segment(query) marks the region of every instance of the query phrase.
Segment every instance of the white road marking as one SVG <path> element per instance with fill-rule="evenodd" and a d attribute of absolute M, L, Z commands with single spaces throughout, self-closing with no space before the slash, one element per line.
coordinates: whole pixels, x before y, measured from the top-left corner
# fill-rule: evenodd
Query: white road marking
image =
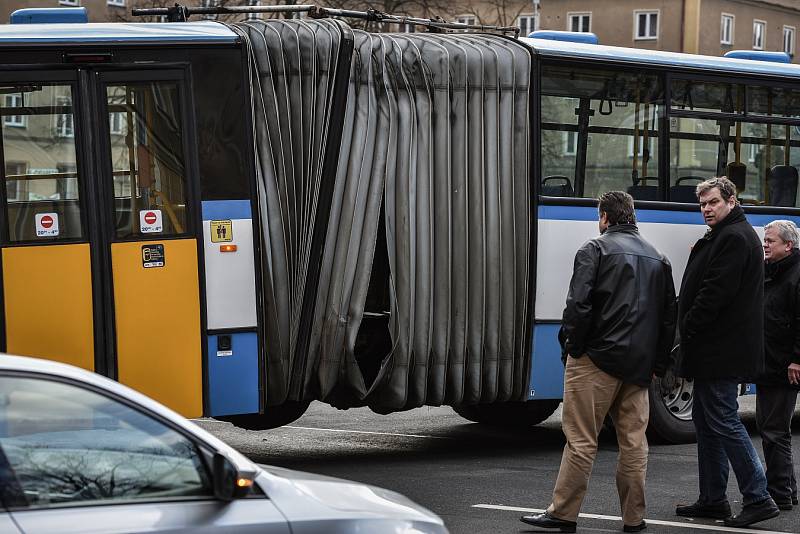
<path fill-rule="evenodd" d="M 758 529 L 753 529 L 726 527 L 721 523 L 718 525 L 710 525 L 668 521 L 652 519 L 646 518 L 647 525 L 657 525 L 713 531 L 716 532 L 727 532 L 745 534 L 789 534 L 782 531 L 773 531 Z M 538 509 L 486 504 L 476 504 L 471 507 L 478 508 L 500 510 L 530 513 L 542 513 L 546 510 Z M 588 519 L 595 519 L 615 521 L 622 521 L 622 517 L 594 514 L 580 513 L 578 517 Z"/>
<path fill-rule="evenodd" d="M 420 435 L 413 434 L 377 432 L 353 430 L 310 427 L 286 425 L 280 428 L 289 428 L 305 430 L 309 430 L 329 432 L 349 433 L 374 435 L 392 436 L 431 439 L 457 439 L 452 437 L 444 436 Z"/>

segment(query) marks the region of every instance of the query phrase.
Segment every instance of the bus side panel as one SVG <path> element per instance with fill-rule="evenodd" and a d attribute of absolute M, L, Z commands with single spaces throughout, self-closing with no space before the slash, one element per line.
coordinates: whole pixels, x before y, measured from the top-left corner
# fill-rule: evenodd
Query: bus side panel
<path fill-rule="evenodd" d="M 3 249 L 3 276 L 7 338 L 7 351 L 14 354 L 40 357 L 78 366 L 88 370 L 94 370 L 94 346 L 91 266 L 89 244 L 77 244 L 30 246 L 7 248 Z"/>
<path fill-rule="evenodd" d="M 125 242 L 111 244 L 116 318 L 118 375 L 119 381 L 163 403 L 186 417 L 198 417 L 203 416 L 200 307 L 197 262 L 197 242 L 193 239 L 177 239 L 152 242 Z M 163 266 L 144 266 L 143 247 L 156 244 L 164 246 Z"/>
<path fill-rule="evenodd" d="M 532 362 L 531 367 L 530 384 L 528 395 L 528 400 L 561 399 L 563 395 L 563 385 L 564 369 L 561 359 L 561 348 L 557 338 L 560 324 L 538 324 L 534 326 Z"/>
<path fill-rule="evenodd" d="M 222 200 L 218 201 L 202 201 L 208 341 L 207 364 L 208 382 L 207 401 L 210 416 L 219 416 L 258 413 L 260 405 L 260 373 L 258 345 L 254 234 L 250 200 Z"/>

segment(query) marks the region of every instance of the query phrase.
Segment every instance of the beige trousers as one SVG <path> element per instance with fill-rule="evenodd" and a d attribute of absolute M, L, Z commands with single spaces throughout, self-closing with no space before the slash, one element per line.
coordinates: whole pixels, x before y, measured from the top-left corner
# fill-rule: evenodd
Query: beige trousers
<path fill-rule="evenodd" d="M 553 500 L 547 511 L 554 517 L 570 521 L 576 521 L 586 492 L 597 449 L 597 439 L 607 413 L 611 415 L 617 434 L 619 453 L 616 474 L 616 481 L 624 525 L 639 525 L 645 517 L 645 483 L 648 449 L 645 433 L 649 417 L 649 402 L 647 388 L 624 383 L 597 368 L 588 356 L 577 358 L 568 357 L 566 367 L 562 419 L 562 427 L 567 442 L 564 448 L 559 472 L 553 494 Z"/>

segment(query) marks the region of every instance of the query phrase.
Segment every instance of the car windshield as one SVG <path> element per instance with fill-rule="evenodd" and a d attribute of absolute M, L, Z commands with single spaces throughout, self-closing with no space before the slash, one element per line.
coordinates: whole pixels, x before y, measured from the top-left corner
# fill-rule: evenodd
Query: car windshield
<path fill-rule="evenodd" d="M 0 480 L 0 484 L 10 487 L 14 507 L 41 507 L 95 504 L 143 499 L 154 500 L 207 496 L 212 494 L 205 467 L 194 444 L 184 436 L 148 415 L 104 395 L 73 385 L 44 379 L 0 376 L 0 479 L 7 475 L 11 480 Z"/>

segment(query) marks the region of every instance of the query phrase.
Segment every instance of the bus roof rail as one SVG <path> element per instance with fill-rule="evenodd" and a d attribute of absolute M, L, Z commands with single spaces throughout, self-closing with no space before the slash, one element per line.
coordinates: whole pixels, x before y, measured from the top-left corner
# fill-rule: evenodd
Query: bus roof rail
<path fill-rule="evenodd" d="M 555 31 L 557 30 L 537 30 L 528 35 L 529 38 L 550 40 L 568 42 L 572 42 L 599 45 L 599 40 L 596 34 L 589 32 Z"/>
<path fill-rule="evenodd" d="M 791 64 L 791 58 L 787 53 L 783 52 L 758 51 L 756 50 L 733 50 L 724 54 L 724 57 L 729 58 L 752 60 Z"/>
<path fill-rule="evenodd" d="M 512 33 L 517 37 L 520 29 L 516 26 L 479 25 L 445 21 L 439 17 L 429 19 L 385 13 L 372 9 L 362 11 L 321 7 L 313 5 L 236 6 L 188 7 L 176 3 L 172 7 L 139 8 L 131 10 L 133 16 L 165 16 L 169 22 L 185 22 L 192 15 L 205 15 L 259 13 L 305 13 L 312 18 L 323 18 L 332 17 L 355 18 L 372 22 L 377 22 L 393 24 L 409 24 L 427 27 L 432 32 L 459 31 L 470 30 L 488 32 L 496 32 L 504 34 Z"/>
<path fill-rule="evenodd" d="M 10 24 L 75 23 L 88 23 L 88 15 L 85 7 L 71 7 L 69 8 L 28 8 L 18 9 L 11 13 L 9 20 Z"/>

